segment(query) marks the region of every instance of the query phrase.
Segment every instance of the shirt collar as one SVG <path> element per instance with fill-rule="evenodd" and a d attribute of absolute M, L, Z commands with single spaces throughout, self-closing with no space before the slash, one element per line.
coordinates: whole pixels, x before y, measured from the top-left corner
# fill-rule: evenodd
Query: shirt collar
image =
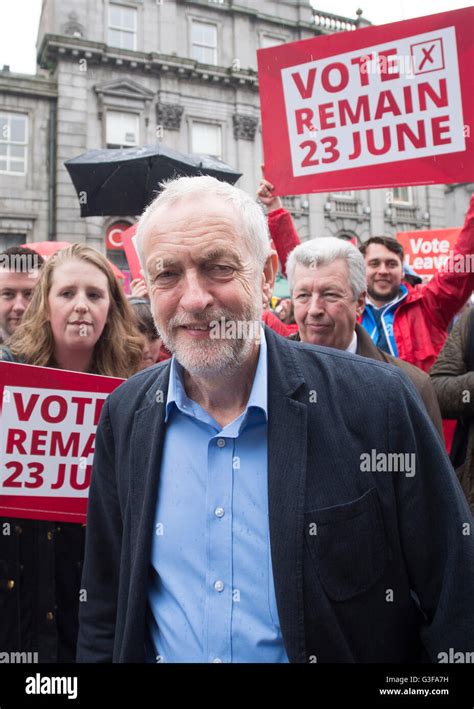
<path fill-rule="evenodd" d="M 354 331 L 352 339 L 349 345 L 346 349 L 346 351 L 352 353 L 352 354 L 356 354 L 357 348 L 357 335 L 355 331 Z"/>
<path fill-rule="evenodd" d="M 258 409 L 262 411 L 266 420 L 268 420 L 268 412 L 267 371 L 267 346 L 264 328 L 261 326 L 260 335 L 260 343 L 258 361 L 250 394 L 246 408 L 243 414 L 243 419 L 247 417 L 247 412 L 251 409 Z M 176 359 L 174 354 L 171 361 L 169 384 L 166 404 L 165 423 L 168 419 L 174 404 L 182 413 L 192 416 L 196 414 L 199 405 L 187 396 L 183 383 L 183 367 Z"/>

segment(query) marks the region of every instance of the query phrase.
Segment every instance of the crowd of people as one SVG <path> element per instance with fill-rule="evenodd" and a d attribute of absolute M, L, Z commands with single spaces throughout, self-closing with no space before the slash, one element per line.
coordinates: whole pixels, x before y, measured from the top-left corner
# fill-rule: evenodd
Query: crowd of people
<path fill-rule="evenodd" d="M 474 291 L 474 273 L 442 270 L 428 283 L 412 286 L 405 275 L 403 247 L 390 236 L 373 236 L 359 248 L 342 239 L 315 237 L 301 244 L 291 217 L 264 177 L 256 194 L 268 212 L 242 191 L 207 177 L 177 179 L 167 185 L 140 218 L 137 237 L 144 278 L 133 281 L 127 296 L 103 254 L 81 243 L 58 251 L 45 262 L 32 249 L 13 247 L 0 254 L 0 360 L 123 378 L 126 382 L 108 397 L 97 433 L 87 525 L 6 518 L 0 519 L 0 651 L 35 651 L 43 662 L 68 662 L 79 661 L 305 662 L 315 655 L 322 661 L 432 661 L 448 647 L 473 650 L 474 549 L 471 535 L 463 533 L 474 512 L 474 310 L 467 310 L 447 332 Z M 416 460 L 416 471 L 364 470 L 359 460 L 373 451 L 387 459 Z M 474 197 L 454 250 L 463 257 L 474 253 Z M 259 322 L 256 335 L 211 336 L 215 322 Z M 272 308 L 272 292 L 279 261 L 280 272 L 287 277 L 290 296 Z M 458 421 L 453 441 L 444 440 L 442 417 Z M 387 603 L 386 589 L 394 590 L 397 602 Z M 79 603 L 79 590 L 87 589 L 87 602 Z"/>

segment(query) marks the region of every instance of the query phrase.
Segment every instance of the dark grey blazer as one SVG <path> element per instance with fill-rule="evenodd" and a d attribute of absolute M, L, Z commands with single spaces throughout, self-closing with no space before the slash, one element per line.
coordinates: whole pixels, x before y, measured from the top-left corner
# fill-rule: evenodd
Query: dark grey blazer
<path fill-rule="evenodd" d="M 436 662 L 439 651 L 471 651 L 474 647 L 474 536 L 465 532 L 473 520 L 446 453 L 411 383 L 399 369 L 337 350 L 287 341 L 266 327 L 268 350 L 268 474 L 270 539 L 278 611 L 286 651 L 291 662 L 415 662 L 427 659 Z M 165 429 L 164 414 L 170 367 L 169 361 L 136 374 L 108 397 L 98 429 L 89 506 L 83 585 L 88 601 L 80 604 L 79 661 L 143 662 L 151 542 Z M 361 454 L 376 453 L 416 454 L 416 474 L 361 470 Z"/>

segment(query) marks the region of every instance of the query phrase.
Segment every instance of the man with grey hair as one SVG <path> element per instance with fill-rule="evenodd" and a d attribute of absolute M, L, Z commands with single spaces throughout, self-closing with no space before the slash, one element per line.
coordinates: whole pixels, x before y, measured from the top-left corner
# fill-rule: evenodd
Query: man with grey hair
<path fill-rule="evenodd" d="M 98 427 L 88 511 L 86 550 L 82 587 L 88 599 L 81 603 L 78 660 L 90 662 L 392 662 L 434 660 L 449 647 L 463 652 L 474 646 L 474 539 L 461 533 L 471 516 L 441 443 L 408 379 L 396 368 L 339 351 L 289 341 L 260 325 L 261 309 L 273 279 L 275 263 L 263 214 L 247 194 L 206 176 L 171 181 L 142 216 L 138 230 L 139 245 L 156 325 L 174 357 L 139 373 L 117 388 L 106 400 Z M 382 467 L 394 454 L 417 459 L 407 475 Z M 382 469 L 366 460 L 376 450 Z M 258 328 L 236 326 L 257 321 Z"/>
<path fill-rule="evenodd" d="M 396 366 L 404 371 L 417 389 L 435 426 L 443 437 L 441 413 L 434 388 L 428 375 L 416 367 L 387 353 L 376 347 L 366 330 L 357 322 L 364 310 L 366 299 L 366 272 L 364 258 L 358 249 L 348 241 L 334 237 L 312 239 L 301 244 L 290 253 L 287 263 L 287 275 L 298 332 L 289 338 L 310 344 L 333 347 Z"/>
<path fill-rule="evenodd" d="M 437 271 L 428 283 L 412 286 L 404 281 L 404 249 L 396 239 L 387 235 L 369 237 L 360 247 L 366 264 L 367 282 L 367 295 L 366 306 L 361 324 L 370 335 L 377 347 L 416 366 L 424 371 L 429 372 L 446 340 L 448 328 L 453 318 L 465 304 L 474 290 L 474 270 L 471 266 L 474 249 L 474 194 L 472 194 L 464 224 L 444 266 Z M 288 254 L 300 241 L 290 213 L 282 207 L 281 199 L 275 195 L 275 186 L 263 177 L 257 192 L 258 198 L 267 206 L 269 227 L 272 239 L 279 256 L 283 275 Z"/>

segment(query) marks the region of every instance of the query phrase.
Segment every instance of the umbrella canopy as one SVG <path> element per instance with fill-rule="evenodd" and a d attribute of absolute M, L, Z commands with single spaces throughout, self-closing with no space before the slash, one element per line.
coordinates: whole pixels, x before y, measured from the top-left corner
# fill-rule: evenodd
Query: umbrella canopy
<path fill-rule="evenodd" d="M 241 174 L 222 161 L 214 158 L 193 154 L 184 154 L 159 143 L 155 145 L 136 148 L 91 150 L 64 163 L 69 173 L 79 198 L 81 217 L 112 215 L 116 216 L 139 215 L 151 201 L 159 190 L 159 183 L 165 180 L 181 176 L 193 176 L 205 174 L 233 184 L 238 180 Z"/>
<path fill-rule="evenodd" d="M 72 246 L 72 243 L 65 241 L 44 241 L 40 242 L 32 242 L 20 245 L 29 248 L 39 254 L 46 260 L 56 252 L 65 248 Z M 113 271 L 116 278 L 121 279 L 125 279 L 125 275 L 117 266 L 107 259 Z"/>

